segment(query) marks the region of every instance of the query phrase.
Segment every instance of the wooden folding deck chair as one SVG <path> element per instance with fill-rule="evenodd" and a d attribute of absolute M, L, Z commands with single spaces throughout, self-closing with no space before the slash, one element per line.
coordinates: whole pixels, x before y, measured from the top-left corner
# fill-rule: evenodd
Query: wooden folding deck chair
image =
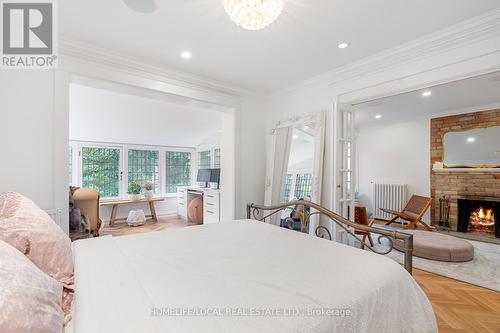
<path fill-rule="evenodd" d="M 368 220 L 368 217 L 366 207 L 360 206 L 356 206 L 355 209 L 355 222 L 359 224 L 370 226 L 374 223 L 375 219 Z M 374 243 L 370 232 L 363 231 L 355 228 L 354 231 L 356 235 L 360 235 L 362 236 L 361 245 L 361 249 L 364 249 L 366 242 L 366 238 L 368 238 L 369 243 L 373 248 L 374 244 Z"/>
<path fill-rule="evenodd" d="M 386 213 L 394 215 L 394 218 L 393 218 L 385 224 L 389 225 L 394 222 L 399 218 L 409 221 L 408 225 L 403 227 L 406 229 L 412 228 L 416 228 L 418 223 L 422 224 L 427 231 L 432 231 L 432 228 L 421 220 L 423 216 L 429 208 L 433 199 L 430 198 L 416 195 L 412 195 L 412 196 L 402 211 L 400 212 L 395 211 L 383 208 L 380 209 Z"/>

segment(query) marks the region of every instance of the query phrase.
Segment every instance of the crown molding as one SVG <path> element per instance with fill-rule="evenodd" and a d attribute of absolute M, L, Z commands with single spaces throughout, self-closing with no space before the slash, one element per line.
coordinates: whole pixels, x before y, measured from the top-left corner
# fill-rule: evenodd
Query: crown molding
<path fill-rule="evenodd" d="M 209 93 L 214 93 L 226 96 L 235 99 L 241 99 L 242 96 L 260 96 L 258 93 L 244 89 L 235 85 L 191 74 L 149 62 L 143 59 L 138 58 L 125 54 L 72 39 L 63 36 L 59 40 L 59 49 L 60 59 L 65 60 L 74 60 L 99 66 L 103 66 L 116 71 L 157 80 L 185 88 L 198 90 Z"/>
<path fill-rule="evenodd" d="M 287 88 L 277 91 L 273 96 L 287 93 L 310 86 L 319 85 L 325 85 L 331 87 L 339 86 L 347 81 L 363 78 L 399 68 L 405 65 L 424 60 L 461 47 L 466 47 L 475 43 L 500 36 L 500 8 L 488 12 L 484 14 L 462 22 L 436 32 L 384 51 L 344 66 L 300 82 Z M 500 52 L 500 44 L 497 48 L 497 52 Z"/>
<path fill-rule="evenodd" d="M 444 29 L 344 66 L 300 82 L 289 87 L 269 94 L 264 94 L 248 90 L 235 85 L 184 72 L 111 50 L 68 38 L 63 36 L 59 40 L 59 52 L 62 59 L 66 58 L 106 67 L 118 71 L 143 77 L 154 78 L 163 82 L 191 89 L 195 89 L 209 93 L 214 93 L 238 99 L 244 96 L 252 96 L 261 98 L 272 97 L 316 85 L 335 87 L 350 81 L 397 69 L 405 65 L 424 60 L 437 55 L 482 41 L 500 36 L 500 8 Z M 500 53 L 500 45 L 496 49 Z"/>

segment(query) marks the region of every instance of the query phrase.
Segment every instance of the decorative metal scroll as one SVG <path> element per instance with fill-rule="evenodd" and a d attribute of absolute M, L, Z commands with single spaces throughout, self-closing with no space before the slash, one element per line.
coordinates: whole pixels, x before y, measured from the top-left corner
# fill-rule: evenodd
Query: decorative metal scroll
<path fill-rule="evenodd" d="M 301 232 L 308 230 L 311 217 L 315 215 L 321 216 L 325 216 L 334 222 L 341 228 L 373 252 L 379 254 L 384 255 L 392 251 L 394 246 L 394 240 L 399 240 L 403 242 L 404 246 L 403 250 L 404 254 L 404 267 L 411 275 L 412 273 L 413 235 L 398 231 L 384 229 L 356 223 L 345 218 L 313 202 L 304 200 L 296 200 L 281 204 L 270 206 L 251 204 L 247 204 L 247 218 L 261 221 L 265 221 L 276 214 L 280 214 L 284 210 L 292 213 L 296 213 L 297 207 L 308 207 L 314 211 L 306 214 L 296 214 L 300 216 L 301 224 Z M 355 231 L 369 232 L 379 235 L 377 239 L 378 244 L 382 244 L 382 239 L 386 240 L 387 248 L 382 248 L 371 246 L 357 236 Z M 315 230 L 315 236 L 332 240 L 332 236 L 328 228 L 319 225 Z M 293 228 L 294 220 L 289 217 L 285 217 L 285 221 L 289 228 Z"/>

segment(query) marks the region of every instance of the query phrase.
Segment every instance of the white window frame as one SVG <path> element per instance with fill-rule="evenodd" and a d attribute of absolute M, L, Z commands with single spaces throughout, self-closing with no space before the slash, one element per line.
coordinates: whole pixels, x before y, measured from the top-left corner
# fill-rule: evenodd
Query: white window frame
<path fill-rule="evenodd" d="M 186 152 L 191 154 L 191 184 L 195 184 L 197 167 L 197 152 L 196 148 L 182 147 L 160 146 L 154 145 L 128 144 L 101 142 L 77 141 L 70 141 L 69 145 L 73 147 L 73 168 L 72 166 L 73 184 L 82 188 L 83 177 L 82 170 L 82 148 L 85 147 L 120 149 L 120 167 L 121 177 L 119 187 L 119 196 L 111 198 L 104 198 L 100 201 L 110 201 L 120 199 L 126 199 L 128 196 L 127 192 L 128 188 L 128 150 L 136 150 L 159 151 L 159 188 L 160 192 L 154 196 L 165 198 L 172 197 L 176 197 L 177 193 L 166 193 L 166 186 L 165 182 L 166 172 L 166 162 L 165 160 L 167 151 L 180 152 Z"/>
<path fill-rule="evenodd" d="M 210 151 L 210 168 L 215 168 L 215 151 L 216 149 L 220 149 L 220 163 L 222 167 L 223 151 L 221 148 L 220 144 L 204 144 L 196 147 L 195 151 L 196 159 L 195 171 L 196 171 L 194 175 L 194 182 L 191 183 L 194 184 L 199 184 L 196 181 L 197 174 L 199 169 L 198 164 L 198 153 L 206 151 Z"/>
<path fill-rule="evenodd" d="M 73 165 L 73 174 L 74 176 L 76 171 L 77 186 L 83 187 L 83 162 L 82 151 L 84 147 L 98 148 L 109 149 L 116 149 L 120 150 L 119 167 L 120 178 L 119 179 L 119 195 L 116 197 L 111 197 L 100 199 L 103 201 L 110 201 L 123 198 L 123 179 L 125 179 L 125 173 L 123 167 L 124 152 L 122 146 L 114 144 L 89 142 L 88 143 L 74 142 L 69 143 L 75 145 L 78 153 L 77 156 L 77 163 Z M 73 153 L 75 150 L 73 147 Z"/>
<path fill-rule="evenodd" d="M 210 168 L 215 168 L 215 150 L 220 148 L 220 152 L 221 164 L 222 165 L 223 152 L 219 144 L 216 145 L 201 145 L 196 148 L 196 158 L 198 158 L 198 153 L 206 151 L 210 151 Z M 198 163 L 196 163 L 196 170 L 198 170 Z"/>
<path fill-rule="evenodd" d="M 191 175 L 191 186 L 196 183 L 197 165 L 197 152 L 195 148 L 186 149 L 186 148 L 173 147 L 169 147 L 162 150 L 160 155 L 162 160 L 160 164 L 161 175 L 160 176 L 161 181 L 162 197 L 176 197 L 178 193 L 166 193 L 166 184 L 164 180 L 166 177 L 166 152 L 186 152 L 191 154 L 191 166 L 190 171 Z"/>

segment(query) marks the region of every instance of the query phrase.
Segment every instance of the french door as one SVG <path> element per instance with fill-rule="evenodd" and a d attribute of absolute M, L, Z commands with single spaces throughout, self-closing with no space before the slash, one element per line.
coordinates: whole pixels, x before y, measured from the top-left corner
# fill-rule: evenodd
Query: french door
<path fill-rule="evenodd" d="M 337 155 L 336 195 L 337 201 L 336 212 L 346 218 L 354 221 L 355 191 L 355 124 L 354 120 L 355 114 L 351 106 L 347 105 L 339 105 L 337 111 Z M 347 237 L 346 233 L 339 228 L 335 228 L 338 241 L 353 241 L 351 237 Z"/>

